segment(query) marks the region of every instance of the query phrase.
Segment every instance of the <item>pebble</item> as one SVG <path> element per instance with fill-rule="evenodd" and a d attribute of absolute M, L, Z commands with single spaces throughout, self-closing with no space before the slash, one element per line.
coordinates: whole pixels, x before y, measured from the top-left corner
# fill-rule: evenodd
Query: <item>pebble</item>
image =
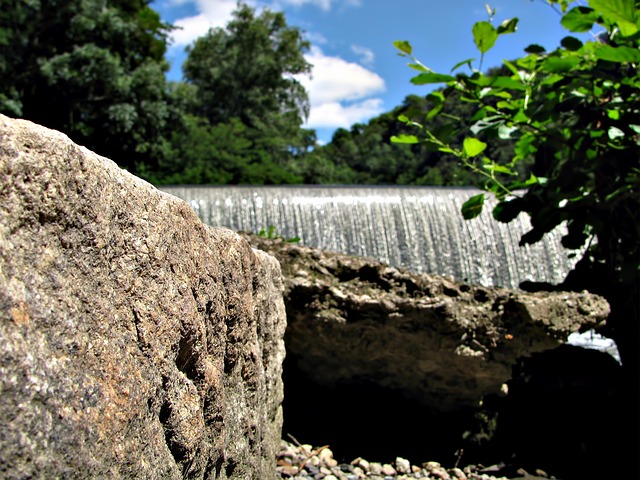
<path fill-rule="evenodd" d="M 482 472 L 474 466 L 466 466 L 462 468 L 446 468 L 439 463 L 434 461 L 425 462 L 420 465 L 412 465 L 409 460 L 399 457 L 391 464 L 383 464 L 358 457 L 348 464 L 341 464 L 333 457 L 333 453 L 328 446 L 316 447 L 307 444 L 301 445 L 295 445 L 283 440 L 280 446 L 280 451 L 277 457 L 276 469 L 280 479 L 311 480 L 408 480 L 412 479 L 447 480 L 510 480 L 506 477 L 495 477 Z"/>

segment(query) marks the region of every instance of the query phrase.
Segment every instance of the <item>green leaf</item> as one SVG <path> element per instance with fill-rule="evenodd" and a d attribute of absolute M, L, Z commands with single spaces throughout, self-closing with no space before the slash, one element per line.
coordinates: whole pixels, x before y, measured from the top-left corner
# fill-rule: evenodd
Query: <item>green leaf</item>
<path fill-rule="evenodd" d="M 504 117 L 501 115 L 495 115 L 491 116 L 487 116 L 474 124 L 470 127 L 471 133 L 477 134 L 482 131 L 490 129 L 494 129 L 504 122 Z"/>
<path fill-rule="evenodd" d="M 434 91 L 427 95 L 426 98 L 435 104 L 441 104 L 445 102 L 445 97 L 443 93 L 439 91 Z"/>
<path fill-rule="evenodd" d="M 513 133 L 519 130 L 517 127 L 513 126 L 508 126 L 504 124 L 502 124 L 498 129 L 498 136 L 500 139 L 507 140 L 511 139 Z"/>
<path fill-rule="evenodd" d="M 640 50 L 634 48 L 623 46 L 614 47 L 610 45 L 602 44 L 595 51 L 595 56 L 600 59 L 620 63 L 635 63 L 640 62 Z"/>
<path fill-rule="evenodd" d="M 564 73 L 569 72 L 572 70 L 580 63 L 580 59 L 575 57 L 548 57 L 543 63 L 541 67 L 542 71 L 550 73 Z"/>
<path fill-rule="evenodd" d="M 411 83 L 415 85 L 421 85 L 437 83 L 445 83 L 456 80 L 454 76 L 449 75 L 434 73 L 423 73 L 416 76 L 411 79 Z"/>
<path fill-rule="evenodd" d="M 545 48 L 537 44 L 532 44 L 528 46 L 523 50 L 527 53 L 534 54 L 540 54 L 546 52 Z"/>
<path fill-rule="evenodd" d="M 462 206 L 461 211 L 464 219 L 469 220 L 474 218 L 480 215 L 482 211 L 484 203 L 485 197 L 484 193 L 483 193 L 470 197 Z"/>
<path fill-rule="evenodd" d="M 502 76 L 495 78 L 491 85 L 494 88 L 500 88 L 507 89 L 525 91 L 526 87 L 522 82 L 511 77 Z"/>
<path fill-rule="evenodd" d="M 450 72 L 453 72 L 460 67 L 464 65 L 468 65 L 470 69 L 471 67 L 471 62 L 472 62 L 477 59 L 474 58 L 469 58 L 471 59 L 462 60 L 464 61 L 459 62 L 453 66 Z"/>
<path fill-rule="evenodd" d="M 412 54 L 412 48 L 411 44 L 407 41 L 401 40 L 403 41 L 394 41 L 393 44 L 396 48 L 405 54 L 410 55 Z"/>
<path fill-rule="evenodd" d="M 504 20 L 497 29 L 497 34 L 504 34 L 515 33 L 519 19 L 516 16 L 516 18 Z"/>
<path fill-rule="evenodd" d="M 513 171 L 507 167 L 494 163 L 488 163 L 490 164 L 483 165 L 483 168 L 493 173 L 498 172 L 496 173 L 501 173 L 510 175 L 514 175 Z"/>
<path fill-rule="evenodd" d="M 592 27 L 594 23 L 598 21 L 599 16 L 592 8 L 584 7 L 575 7 L 567 12 L 561 19 L 561 24 L 570 31 L 575 32 L 588 32 Z"/>
<path fill-rule="evenodd" d="M 456 152 L 452 148 L 448 147 L 441 147 L 437 149 L 441 152 L 455 154 Z"/>
<path fill-rule="evenodd" d="M 625 133 L 620 129 L 616 127 L 612 126 L 613 127 L 610 127 L 608 131 L 608 135 L 611 140 L 614 140 L 625 136 Z"/>
<path fill-rule="evenodd" d="M 615 109 L 608 109 L 610 110 L 606 110 L 607 116 L 612 119 L 615 120 L 619 120 L 620 118 L 620 111 Z"/>
<path fill-rule="evenodd" d="M 414 135 L 401 134 L 397 136 L 393 135 L 390 139 L 391 143 L 406 144 L 415 144 L 419 143 L 419 139 Z"/>
<path fill-rule="evenodd" d="M 474 157 L 478 155 L 483 152 L 487 148 L 487 144 L 475 138 L 471 137 L 466 137 L 463 142 L 463 150 L 465 154 L 469 157 Z"/>
<path fill-rule="evenodd" d="M 519 72 L 516 66 L 511 62 L 507 60 L 503 60 L 503 62 L 511 72 L 515 75 L 519 75 Z"/>
<path fill-rule="evenodd" d="M 428 100 L 432 101 L 434 105 L 432 109 L 429 110 L 426 116 L 426 120 L 430 120 L 439 114 L 443 110 L 445 100 L 444 95 L 440 92 L 433 92 L 426 96 Z"/>
<path fill-rule="evenodd" d="M 566 49 L 570 51 L 576 51 L 580 49 L 583 45 L 581 41 L 576 38 L 572 36 L 566 36 L 568 37 L 564 37 L 561 41 L 561 45 Z"/>
<path fill-rule="evenodd" d="M 554 74 L 553 75 L 545 76 L 545 78 L 541 81 L 540 85 L 544 85 L 547 86 L 552 85 L 558 82 L 566 79 L 566 77 L 562 75 Z"/>
<path fill-rule="evenodd" d="M 589 0 L 589 5 L 595 10 L 601 13 L 606 17 L 612 20 L 618 25 L 620 32 L 623 36 L 631 36 L 638 32 L 637 17 L 637 13 L 634 0 Z"/>
<path fill-rule="evenodd" d="M 493 211 L 493 215 L 494 219 L 500 222 L 504 223 L 508 223 L 515 219 L 522 211 L 523 207 L 523 202 L 518 198 L 513 199 L 504 200 L 499 203 L 494 207 Z"/>
<path fill-rule="evenodd" d="M 428 73 L 432 71 L 427 67 L 424 65 L 420 63 L 409 63 L 408 66 L 413 69 L 421 72 Z"/>
<path fill-rule="evenodd" d="M 498 36 L 497 30 L 488 21 L 482 21 L 474 24 L 472 31 L 475 43 L 478 49 L 481 53 L 485 53 L 493 47 Z"/>
<path fill-rule="evenodd" d="M 517 65 L 526 70 L 530 71 L 535 69 L 538 60 L 538 56 L 534 54 L 531 54 L 524 57 L 516 60 L 516 65 Z"/>

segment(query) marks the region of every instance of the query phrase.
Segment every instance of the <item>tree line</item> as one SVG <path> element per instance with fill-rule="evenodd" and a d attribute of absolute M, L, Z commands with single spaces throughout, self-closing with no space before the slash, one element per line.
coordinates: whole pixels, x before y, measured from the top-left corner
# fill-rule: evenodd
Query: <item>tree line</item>
<path fill-rule="evenodd" d="M 318 146 L 315 131 L 303 127 L 309 111 L 309 96 L 295 76 L 309 74 L 312 68 L 304 56 L 310 45 L 299 29 L 288 25 L 283 13 L 266 10 L 260 12 L 240 3 L 226 27 L 212 29 L 188 47 L 182 81 L 172 83 L 165 78 L 170 65 L 164 60 L 173 26 L 163 21 L 147 0 L 70 0 L 50 2 L 35 0 L 1 0 L 0 19 L 0 113 L 29 120 L 63 132 L 77 142 L 113 160 L 131 172 L 157 184 L 360 184 L 471 185 L 480 183 L 481 177 L 458 167 L 456 159 L 428 146 L 393 145 L 389 138 L 409 130 L 396 119 L 403 112 L 425 115 L 433 105 L 426 97 L 408 96 L 402 105 L 364 124 L 337 130 L 330 143 Z M 463 139 L 470 108 L 457 97 L 448 100 L 447 112 L 461 119 L 460 126 L 447 133 L 453 138 Z M 507 155 L 508 148 L 495 144 L 494 149 Z"/>

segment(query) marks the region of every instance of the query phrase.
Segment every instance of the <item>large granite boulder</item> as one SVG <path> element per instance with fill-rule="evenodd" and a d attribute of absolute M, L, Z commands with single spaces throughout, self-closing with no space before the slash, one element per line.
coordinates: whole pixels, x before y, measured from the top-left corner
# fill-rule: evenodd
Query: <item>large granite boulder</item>
<path fill-rule="evenodd" d="M 242 479 L 275 477 L 275 458 L 281 431 L 283 336 L 286 323 L 282 294 L 282 278 L 277 260 L 253 248 L 232 231 L 205 227 L 186 203 L 160 191 L 117 167 L 114 163 L 72 143 L 66 136 L 33 124 L 0 116 L 0 430 L 0 477 L 5 478 L 141 478 L 150 479 L 193 478 Z"/>

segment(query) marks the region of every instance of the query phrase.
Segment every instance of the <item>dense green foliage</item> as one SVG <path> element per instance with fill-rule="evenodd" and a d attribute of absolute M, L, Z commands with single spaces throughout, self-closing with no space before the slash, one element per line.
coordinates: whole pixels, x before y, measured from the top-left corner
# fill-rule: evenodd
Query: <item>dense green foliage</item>
<path fill-rule="evenodd" d="M 83 0 L 51 1 L 29 0 L 0 0 L 0 112 L 8 115 L 22 117 L 66 133 L 74 140 L 104 155 L 118 160 L 122 166 L 134 170 L 140 168 L 153 169 L 163 154 L 169 126 L 173 120 L 165 77 L 167 65 L 164 59 L 167 35 L 170 29 L 148 5 L 146 0 L 121 1 Z"/>
<path fill-rule="evenodd" d="M 524 211 L 531 217 L 532 229 L 520 239 L 522 244 L 534 243 L 563 222 L 569 230 L 563 239 L 563 245 L 571 249 L 587 247 L 585 254 L 565 284 L 565 288 L 586 289 L 606 296 L 613 308 L 607 331 L 617 342 L 626 365 L 638 371 L 638 319 L 640 252 L 640 72 L 640 27 L 639 2 L 632 0 L 589 0 L 589 7 L 577 6 L 570 8 L 569 2 L 549 0 L 564 12 L 560 23 L 572 32 L 586 32 L 598 26 L 604 31 L 593 41 L 583 42 L 571 35 L 562 40 L 561 47 L 552 52 L 545 52 L 538 44 L 528 47 L 526 56 L 513 62 L 505 62 L 506 70 L 485 74 L 472 68 L 471 73 L 443 74 L 433 72 L 414 58 L 409 42 L 396 42 L 396 47 L 413 62 L 411 66 L 421 72 L 411 81 L 416 84 L 446 83 L 446 88 L 429 96 L 436 105 L 427 116 L 434 117 L 444 113 L 445 99 L 453 95 L 462 97 L 473 109 L 469 136 L 457 144 L 416 117 L 401 116 L 400 120 L 422 132 L 395 136 L 394 141 L 405 144 L 429 143 L 441 151 L 455 155 L 463 166 L 486 177 L 486 186 L 500 201 L 492 213 L 497 220 L 507 223 Z M 507 20 L 496 28 L 491 23 L 494 13 L 490 11 L 490 22 L 478 22 L 472 31 L 480 54 L 484 55 L 501 35 L 514 33 L 518 19 Z M 516 144 L 511 158 L 503 159 L 490 155 L 488 143 L 508 138 Z M 473 218 L 482 210 L 484 195 L 470 198 L 463 209 L 464 217 Z M 531 168 L 517 169 L 524 163 L 531 162 Z M 453 68 L 472 65 L 469 60 Z"/>
<path fill-rule="evenodd" d="M 309 109 L 307 93 L 294 75 L 309 73 L 310 67 L 303 56 L 309 46 L 298 29 L 287 26 L 284 15 L 265 10 L 258 14 L 247 5 L 240 5 L 226 28 L 212 29 L 188 48 L 188 57 L 183 67 L 186 83 L 175 85 L 175 92 L 185 112 L 185 122 L 172 136 L 173 152 L 171 158 L 155 176 L 156 181 L 166 183 L 200 183 L 267 184 L 300 183 L 292 166 L 315 142 L 314 133 L 301 128 Z"/>

